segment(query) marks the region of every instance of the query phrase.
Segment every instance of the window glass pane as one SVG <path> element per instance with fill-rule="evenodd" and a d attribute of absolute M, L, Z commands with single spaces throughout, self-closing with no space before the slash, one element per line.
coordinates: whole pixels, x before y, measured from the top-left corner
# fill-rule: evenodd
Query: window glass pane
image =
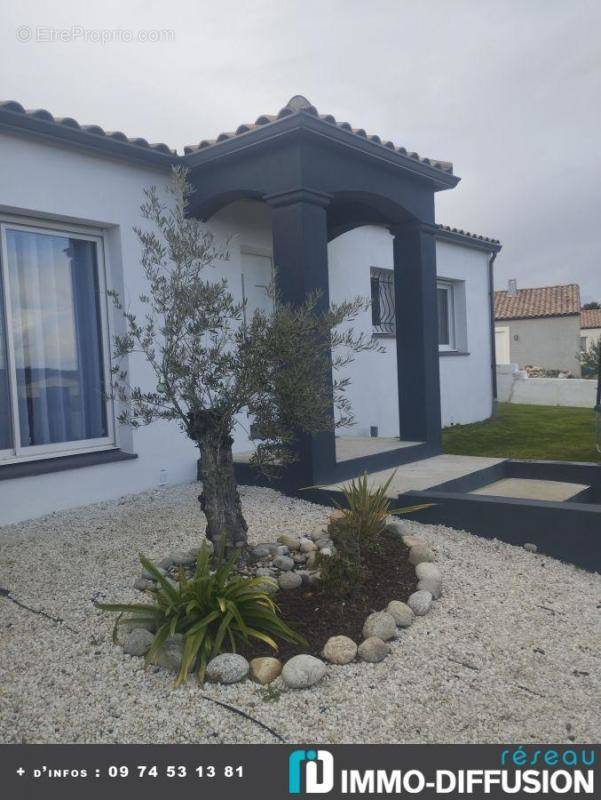
<path fill-rule="evenodd" d="M 2 286 L 2 279 L 0 273 L 0 451 L 13 448 L 12 436 L 11 413 L 10 407 L 9 378 L 7 353 L 6 342 L 6 329 L 4 315 L 4 306 Z"/>
<path fill-rule="evenodd" d="M 437 289 L 438 303 L 438 326 L 439 344 L 446 345 L 450 345 L 449 328 L 449 293 L 447 289 L 438 287 Z"/>
<path fill-rule="evenodd" d="M 372 275 L 370 279 L 371 295 L 372 326 L 379 326 L 381 323 L 380 296 L 380 282 L 377 276 Z"/>
<path fill-rule="evenodd" d="M 96 246 L 94 242 L 55 235 L 7 229 L 6 235 L 21 444 L 24 447 L 107 437 L 107 427 Z"/>
<path fill-rule="evenodd" d="M 376 333 L 381 334 L 394 335 L 396 326 L 394 286 L 394 275 L 393 270 L 371 267 L 370 273 L 372 325 L 377 329 Z"/>

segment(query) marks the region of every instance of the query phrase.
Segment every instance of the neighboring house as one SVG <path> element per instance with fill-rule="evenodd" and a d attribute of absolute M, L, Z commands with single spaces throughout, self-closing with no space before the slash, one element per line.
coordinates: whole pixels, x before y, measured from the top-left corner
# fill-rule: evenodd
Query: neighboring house
<path fill-rule="evenodd" d="M 516 363 L 520 368 L 533 366 L 548 370 L 556 370 L 569 372 L 578 377 L 581 373 L 579 357 L 580 347 L 580 290 L 577 284 L 518 289 L 513 280 L 507 290 L 495 292 L 495 321 L 496 359 L 498 364 Z"/>
<path fill-rule="evenodd" d="M 601 309 L 582 309 L 580 317 L 580 334 L 581 350 L 586 351 L 601 338 Z"/>
<path fill-rule="evenodd" d="M 112 335 L 123 331 L 122 322 L 106 299 L 106 288 L 115 288 L 134 312 L 145 286 L 139 261 L 140 247 L 132 228 L 140 223 L 139 209 L 145 186 L 167 184 L 173 165 L 187 165 L 196 190 L 191 211 L 204 221 L 220 243 L 229 239 L 230 260 L 215 267 L 212 277 L 225 276 L 236 300 L 247 299 L 247 314 L 270 303 L 265 290 L 276 264 L 283 298 L 296 303 L 307 291 L 320 287 L 334 301 L 357 295 L 372 297 L 373 307 L 356 321 L 356 327 L 381 338 L 387 353 L 363 353 L 350 368 L 351 396 L 358 424 L 344 436 L 402 438 L 380 449 L 391 453 L 388 466 L 440 453 L 440 424 L 480 420 L 490 416 L 494 394 L 492 266 L 500 242 L 438 225 L 434 221 L 434 192 L 454 187 L 458 181 L 449 163 L 423 158 L 318 112 L 303 98 L 296 97 L 275 117 L 265 117 L 177 154 L 168 147 L 81 125 L 71 118 L 55 119 L 46 111 L 27 112 L 17 103 L 0 104 L 0 524 L 195 478 L 197 451 L 174 423 L 161 422 L 136 430 L 118 425 L 119 403 L 107 400 L 103 392 L 110 380 Z M 336 478 L 339 464 L 334 437 L 314 437 L 299 466 L 298 486 Z M 154 389 L 152 369 L 141 359 L 131 359 L 128 366 L 131 383 Z M 250 450 L 247 419 L 235 434 L 235 453 Z M 374 463 L 368 454 L 359 462 L 368 470 Z M 393 270 L 398 280 L 394 309 Z"/>

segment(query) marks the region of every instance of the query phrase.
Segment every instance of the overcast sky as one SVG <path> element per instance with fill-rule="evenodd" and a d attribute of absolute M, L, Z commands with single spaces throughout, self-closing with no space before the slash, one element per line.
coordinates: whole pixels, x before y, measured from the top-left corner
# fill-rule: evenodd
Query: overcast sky
<path fill-rule="evenodd" d="M 322 113 L 328 113 L 425 155 L 452 161 L 462 181 L 456 189 L 438 194 L 437 221 L 501 239 L 504 246 L 496 267 L 498 288 L 513 276 L 522 287 L 579 281 L 584 300 L 601 299 L 601 0 L 269 0 L 243 1 L 170 0 L 88 3 L 23 1 L 0 5 L 0 94 L 31 108 L 42 107 L 56 113 L 179 148 L 281 108 L 293 94 L 305 94 Z M 98 42 L 116 29 L 151 38 L 166 30 L 165 42 Z M 48 41 L 52 30 L 67 31 L 75 41 Z"/>

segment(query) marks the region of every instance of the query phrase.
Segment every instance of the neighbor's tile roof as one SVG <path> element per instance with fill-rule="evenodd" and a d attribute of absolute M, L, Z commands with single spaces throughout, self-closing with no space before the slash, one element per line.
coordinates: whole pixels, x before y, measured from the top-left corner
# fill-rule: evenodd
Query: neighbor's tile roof
<path fill-rule="evenodd" d="M 362 128 L 354 128 L 347 122 L 339 122 L 330 114 L 319 114 L 316 108 L 304 97 L 296 95 L 275 115 L 261 115 L 252 123 L 241 124 L 233 131 L 220 133 L 215 139 L 203 139 L 198 144 L 184 147 L 184 151 L 187 155 L 209 147 L 214 147 L 227 140 L 238 137 L 262 127 L 276 122 L 292 114 L 303 112 L 310 114 L 338 128 L 349 132 L 358 137 L 365 139 L 413 159 L 418 162 L 449 174 L 453 173 L 453 165 L 449 162 L 421 157 L 415 152 L 410 152 L 404 147 L 396 146 L 393 142 L 386 140 L 375 134 L 369 134 Z"/>
<path fill-rule="evenodd" d="M 551 286 L 536 288 L 519 289 L 515 295 L 511 295 L 505 290 L 495 292 L 495 316 L 497 320 L 553 317 L 580 314 L 580 292 L 578 284 L 570 284 L 566 285 Z"/>
<path fill-rule="evenodd" d="M 122 131 L 106 131 L 98 125 L 82 125 L 71 117 L 55 117 L 45 109 L 27 110 L 19 103 L 15 101 L 0 101 L 0 110 L 11 112 L 66 128 L 74 129 L 98 137 L 98 136 L 111 139 L 138 147 L 170 155 L 176 155 L 176 152 L 163 143 L 150 143 L 145 139 L 140 137 L 134 138 L 127 137 Z"/>
<path fill-rule="evenodd" d="M 581 328 L 601 328 L 601 309 L 581 309 Z"/>

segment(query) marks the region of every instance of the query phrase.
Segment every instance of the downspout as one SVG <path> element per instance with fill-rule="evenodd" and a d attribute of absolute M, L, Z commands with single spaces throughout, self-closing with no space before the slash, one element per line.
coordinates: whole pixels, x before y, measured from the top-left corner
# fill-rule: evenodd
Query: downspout
<path fill-rule="evenodd" d="M 490 326 L 491 367 L 492 404 L 491 411 L 491 416 L 496 415 L 497 405 L 497 385 L 496 362 L 495 325 L 494 279 L 494 263 L 499 250 L 490 253 L 488 264 L 489 298 Z"/>

